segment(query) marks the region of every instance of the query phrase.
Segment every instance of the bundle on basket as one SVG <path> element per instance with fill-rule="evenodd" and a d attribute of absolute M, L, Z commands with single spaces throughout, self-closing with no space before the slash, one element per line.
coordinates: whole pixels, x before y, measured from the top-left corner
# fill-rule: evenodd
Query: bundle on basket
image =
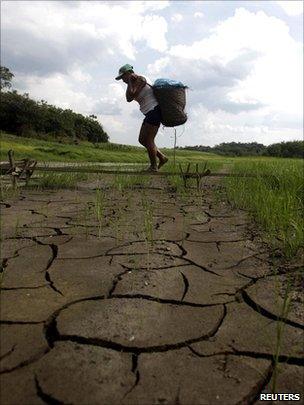
<path fill-rule="evenodd" d="M 168 79 L 157 79 L 152 86 L 154 94 L 159 104 L 161 110 L 162 116 L 162 124 L 167 127 L 175 127 L 184 124 L 187 120 L 187 115 L 184 110 L 185 110 L 186 100 L 186 92 L 187 86 L 180 82 L 174 80 Z"/>

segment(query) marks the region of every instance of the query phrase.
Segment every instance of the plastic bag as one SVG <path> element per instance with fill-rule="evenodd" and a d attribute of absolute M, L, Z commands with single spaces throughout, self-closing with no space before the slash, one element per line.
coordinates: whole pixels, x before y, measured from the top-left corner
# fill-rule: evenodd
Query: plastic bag
<path fill-rule="evenodd" d="M 174 79 L 160 78 L 154 81 L 153 87 L 167 88 L 169 87 L 184 88 L 186 87 L 182 82 L 173 80 Z"/>

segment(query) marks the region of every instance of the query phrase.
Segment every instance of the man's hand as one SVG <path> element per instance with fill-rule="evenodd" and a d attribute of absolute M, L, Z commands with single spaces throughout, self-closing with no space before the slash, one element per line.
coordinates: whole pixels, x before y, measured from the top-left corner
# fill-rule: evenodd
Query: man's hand
<path fill-rule="evenodd" d="M 131 102 L 134 98 L 138 97 L 137 96 L 146 84 L 146 80 L 144 77 L 136 75 L 137 74 L 133 74 L 129 77 L 127 90 L 126 93 L 126 98 L 128 102 Z"/>

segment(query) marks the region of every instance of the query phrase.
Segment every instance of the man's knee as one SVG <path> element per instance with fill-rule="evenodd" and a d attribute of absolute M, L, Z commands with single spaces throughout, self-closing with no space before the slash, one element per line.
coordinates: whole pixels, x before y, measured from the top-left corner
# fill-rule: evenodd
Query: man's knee
<path fill-rule="evenodd" d="M 139 136 L 139 139 L 138 140 L 141 145 L 146 146 L 146 141 L 144 137 L 143 136 Z"/>

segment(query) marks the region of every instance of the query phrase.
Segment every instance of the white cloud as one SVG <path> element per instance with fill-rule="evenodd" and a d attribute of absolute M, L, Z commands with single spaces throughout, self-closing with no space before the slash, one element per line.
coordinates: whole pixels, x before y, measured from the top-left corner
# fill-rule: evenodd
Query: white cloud
<path fill-rule="evenodd" d="M 5 57 L 10 61 L 30 58 L 33 62 L 36 58 L 38 66 L 42 55 L 45 61 L 44 66 L 48 65 L 61 72 L 68 63 L 74 63 L 82 59 L 86 62 L 103 60 L 106 54 L 111 54 L 115 49 L 115 55 L 119 54 L 134 60 L 137 52 L 136 47 L 137 42 L 144 41 L 148 47 L 161 52 L 167 50 L 167 42 L 166 38 L 167 26 L 166 20 L 155 13 L 168 6 L 168 2 L 141 2 L 133 1 L 125 3 L 84 2 L 77 3 L 77 7 L 67 7 L 57 2 L 41 1 L 31 2 L 16 1 L 1 3 L 2 18 L 1 25 L 4 40 L 2 46 Z M 45 55 L 46 50 L 50 51 Z"/>
<path fill-rule="evenodd" d="M 165 37 L 167 30 L 167 23 L 165 18 L 159 16 L 153 15 L 145 16 L 141 24 L 141 33 L 142 39 L 146 40 L 148 46 L 153 49 L 162 52 L 167 49 L 167 41 Z"/>
<path fill-rule="evenodd" d="M 284 41 L 283 46 L 286 46 L 286 41 L 291 42 L 292 40 L 289 34 L 287 25 L 282 21 L 274 17 L 269 17 L 263 12 L 252 13 L 243 8 L 235 10 L 235 15 L 221 22 L 214 28 L 209 31 L 211 35 L 198 41 L 196 41 L 191 45 L 179 45 L 171 47 L 170 52 L 171 55 L 180 56 L 187 58 L 208 60 L 215 59 L 227 63 L 238 55 L 241 49 L 254 49 L 260 52 L 267 51 L 274 45 L 276 49 L 281 45 L 280 40 Z M 279 38 L 275 37 L 279 34 Z"/>
<path fill-rule="evenodd" d="M 118 66 L 133 59 L 147 78 L 168 77 L 183 81 L 193 88 L 187 92 L 187 110 L 190 115 L 183 134 L 178 140 L 180 145 L 200 143 L 210 145 L 226 141 L 259 141 L 265 143 L 301 138 L 302 132 L 303 81 L 302 76 L 302 45 L 293 40 L 289 31 L 293 20 L 287 15 L 300 15 L 302 7 L 291 1 L 279 3 L 286 10 L 285 21 L 271 16 L 271 7 L 277 12 L 277 5 L 273 1 L 267 7 L 267 14 L 261 11 L 251 12 L 243 8 L 236 9 L 233 16 L 225 19 L 226 6 L 218 7 L 217 23 L 209 14 L 198 11 L 196 2 L 189 2 L 189 15 L 194 16 L 189 24 L 187 19 L 180 25 L 183 43 L 170 47 L 167 36 L 168 22 L 178 23 L 183 19 L 178 2 L 158 1 L 110 1 L 97 2 L 36 1 L 1 2 L 2 63 L 9 60 L 8 66 L 15 74 L 16 90 L 29 92 L 30 96 L 37 99 L 44 99 L 63 108 L 70 108 L 85 115 L 95 113 L 113 141 L 135 144 L 143 117 L 136 102 L 125 103 L 125 84 L 113 80 Z M 166 129 L 157 139 L 161 146 L 173 146 L 172 129 Z M 202 38 L 198 34 L 203 18 L 205 23 Z M 262 10 L 264 2 L 256 2 Z M 155 61 L 155 51 L 161 53 Z M 175 45 L 180 37 L 176 35 L 174 39 Z M 206 28 L 213 27 L 206 36 Z M 178 134 L 184 130 L 179 127 Z"/>
<path fill-rule="evenodd" d="M 302 44 L 296 42 L 290 35 L 288 27 L 282 20 L 267 15 L 261 11 L 253 13 L 243 8 L 235 10 L 235 15 L 221 22 L 211 30 L 210 35 L 190 45 L 179 45 L 171 47 L 166 58 L 160 58 L 147 67 L 152 74 L 159 75 L 170 73 L 176 79 L 191 83 L 193 88 L 188 97 L 188 107 L 191 112 L 188 126 L 192 127 L 191 134 L 199 132 L 196 128 L 201 129 L 211 143 L 219 142 L 221 138 L 231 139 L 238 136 L 244 140 L 263 139 L 264 143 L 301 137 L 301 128 L 303 105 L 303 75 Z M 246 117 L 246 121 L 241 124 L 241 116 Z"/>
<path fill-rule="evenodd" d="M 211 112 L 201 105 L 197 105 L 189 111 L 189 120 L 184 133 L 178 142 L 182 145 L 201 145 L 212 146 L 224 142 L 258 142 L 267 145 L 273 143 L 298 139 L 301 137 L 301 130 L 296 130 L 287 126 L 286 127 L 281 125 L 277 126 L 267 121 L 265 122 L 263 115 L 254 116 L 250 113 L 246 112 L 236 115 L 238 116 L 222 111 Z"/>
<path fill-rule="evenodd" d="M 117 143 L 121 142 L 121 136 L 125 131 L 125 124 L 122 119 L 112 117 L 112 116 L 100 114 L 97 114 L 97 119 L 101 122 L 104 129 L 108 134 L 116 133 L 119 136 L 115 138 L 116 137 L 111 136 L 111 141 L 113 142 L 117 142 Z M 126 143 L 128 142 L 124 142 L 122 143 Z"/>
<path fill-rule="evenodd" d="M 85 114 L 91 114 L 91 112 L 95 102 L 92 98 L 83 92 L 73 90 L 78 87 L 72 77 L 68 78 L 61 74 L 55 74 L 47 78 L 41 78 L 34 76 L 19 76 L 18 80 L 22 81 L 25 87 L 26 88 L 30 88 L 30 96 L 37 100 L 45 99 L 49 104 L 53 104 L 62 108 L 70 108 L 78 112 Z"/>
<path fill-rule="evenodd" d="M 303 1 L 287 0 L 289 1 L 276 1 L 276 3 L 280 5 L 280 7 L 284 10 L 287 15 L 292 16 L 297 16 L 303 14 Z"/>
<path fill-rule="evenodd" d="M 148 73 L 153 75 L 157 75 L 158 74 L 166 68 L 170 61 L 170 58 L 168 57 L 164 57 L 157 60 L 152 64 L 148 64 L 147 69 Z"/>
<path fill-rule="evenodd" d="M 273 17 L 268 17 L 264 12 L 252 13 L 244 9 L 238 9 L 234 16 L 219 24 L 213 31 L 212 35 L 201 41 L 195 42 L 191 47 L 179 46 L 171 48 L 170 55 L 181 55 L 190 59 L 199 59 L 213 61 L 220 61 L 226 64 L 246 49 L 258 52 L 261 56 L 256 59 L 251 73 L 246 79 L 241 81 L 230 95 L 236 99 L 243 100 L 251 98 L 284 110 L 301 110 L 301 91 L 303 87 L 302 68 L 303 64 L 302 57 L 302 46 L 291 38 L 287 25 L 282 21 Z"/>
<path fill-rule="evenodd" d="M 175 15 L 174 13 L 171 17 L 171 20 L 174 22 L 178 23 L 182 21 L 183 20 L 183 16 L 181 14 L 177 13 Z"/>
<path fill-rule="evenodd" d="M 91 82 L 92 78 L 90 74 L 88 73 L 83 72 L 83 70 L 79 67 L 76 66 L 67 73 L 76 81 L 83 83 L 87 83 Z"/>
<path fill-rule="evenodd" d="M 128 8 L 131 8 L 140 12 L 157 11 L 159 11 L 169 7 L 170 3 L 169 1 L 165 0 L 152 1 L 148 0 L 149 1 L 133 1 L 125 2 L 126 4 L 124 5 Z M 112 4 L 112 1 L 108 2 Z"/>

